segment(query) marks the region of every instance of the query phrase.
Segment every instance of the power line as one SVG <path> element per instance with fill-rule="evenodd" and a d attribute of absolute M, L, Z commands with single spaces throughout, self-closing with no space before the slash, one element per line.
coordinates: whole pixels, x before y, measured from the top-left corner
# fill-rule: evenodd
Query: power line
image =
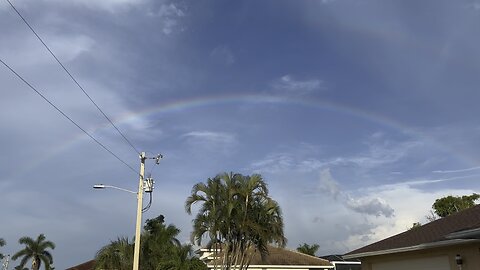
<path fill-rule="evenodd" d="M 53 103 L 39 91 L 32 85 L 27 81 L 18 73 L 0 58 L 0 62 L 6 67 L 18 78 L 23 82 L 31 89 L 36 92 L 39 96 L 43 98 L 47 103 L 53 107 L 62 115 L 78 128 L 82 131 L 89 137 L 93 140 L 105 150 L 125 165 L 131 170 L 137 174 L 139 174 L 136 170 L 127 163 L 124 161 L 94 137 L 84 129 Z"/>
<path fill-rule="evenodd" d="M 15 7 L 10 0 L 6 0 L 18 15 L 38 39 L 57 62 L 68 75 L 72 80 L 81 90 L 95 106 L 117 131 L 129 145 L 133 148 L 136 153 L 140 155 L 140 152 L 122 132 L 118 128 L 90 96 L 68 70 L 62 63 L 48 46 L 27 21 Z"/>

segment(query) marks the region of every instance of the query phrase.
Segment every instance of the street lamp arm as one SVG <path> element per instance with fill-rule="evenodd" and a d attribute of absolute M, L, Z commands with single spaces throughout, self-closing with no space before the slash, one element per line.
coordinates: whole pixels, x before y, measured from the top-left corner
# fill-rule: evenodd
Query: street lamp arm
<path fill-rule="evenodd" d="M 126 192 L 134 194 L 136 194 L 138 193 L 127 189 L 122 188 L 110 185 L 98 184 L 97 184 L 93 186 L 93 188 L 98 189 L 103 189 L 110 188 L 115 189 Z"/>

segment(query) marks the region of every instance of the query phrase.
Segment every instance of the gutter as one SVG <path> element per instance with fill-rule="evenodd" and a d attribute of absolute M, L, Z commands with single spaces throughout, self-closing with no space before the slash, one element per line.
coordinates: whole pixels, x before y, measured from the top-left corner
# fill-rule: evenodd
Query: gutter
<path fill-rule="evenodd" d="M 446 236 L 447 239 L 480 239 L 480 228 L 474 228 L 476 229 L 465 230 L 451 233 Z"/>
<path fill-rule="evenodd" d="M 286 269 L 306 269 L 304 268 L 311 269 L 334 269 L 335 265 L 326 265 L 322 266 L 314 265 L 249 265 L 248 268 L 271 269 L 277 269 L 281 270 Z M 207 265 L 208 269 L 214 269 L 214 265 Z M 232 269 L 239 269 L 235 266 L 232 266 Z"/>
<path fill-rule="evenodd" d="M 464 244 L 480 242 L 480 239 L 454 239 L 442 241 L 423 244 L 413 246 L 405 247 L 390 249 L 375 251 L 359 253 L 352 254 L 341 256 L 346 259 L 350 259 L 366 257 L 382 255 L 404 252 L 423 250 L 432 248 L 443 247 L 458 244 Z"/>

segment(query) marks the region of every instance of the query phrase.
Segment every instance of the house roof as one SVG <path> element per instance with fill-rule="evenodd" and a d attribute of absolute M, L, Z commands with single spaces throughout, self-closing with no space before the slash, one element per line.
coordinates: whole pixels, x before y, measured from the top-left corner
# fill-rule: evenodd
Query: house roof
<path fill-rule="evenodd" d="M 256 252 L 253 257 L 250 265 L 282 265 L 311 266 L 332 266 L 329 261 L 321 258 L 305 254 L 299 252 L 277 247 L 269 246 L 268 249 L 268 255 L 262 260 L 260 253 Z"/>
<path fill-rule="evenodd" d="M 333 254 L 335 255 L 330 255 L 320 256 L 320 258 L 327 260 L 331 262 L 335 261 L 352 262 L 358 262 L 361 260 L 355 259 L 346 259 L 341 256 L 343 255 L 339 255 Z"/>
<path fill-rule="evenodd" d="M 66 269 L 67 270 L 94 270 L 95 260 L 91 260 L 86 262 L 70 268 Z"/>
<path fill-rule="evenodd" d="M 480 228 L 480 205 L 475 206 L 470 208 L 431 222 L 419 227 L 408 230 L 404 232 L 374 243 L 352 251 L 344 255 L 348 258 L 361 257 L 356 255 L 372 253 L 381 251 L 405 248 L 429 244 L 438 244 L 442 242 L 449 243 L 458 243 L 452 236 L 463 231 L 476 231 L 476 229 Z M 471 237 L 472 239 L 477 238 L 475 237 Z"/>

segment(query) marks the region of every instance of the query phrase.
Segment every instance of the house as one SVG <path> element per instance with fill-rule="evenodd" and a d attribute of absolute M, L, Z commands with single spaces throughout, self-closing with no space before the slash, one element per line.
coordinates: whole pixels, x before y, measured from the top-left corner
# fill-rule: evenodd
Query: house
<path fill-rule="evenodd" d="M 95 260 L 91 260 L 86 262 L 70 268 L 66 269 L 67 270 L 94 270 Z"/>
<path fill-rule="evenodd" d="M 327 260 L 334 266 L 334 270 L 361 270 L 361 263 L 359 259 L 352 259 L 348 260 L 344 259 L 341 255 L 327 255 L 325 256 L 320 256 L 320 258 Z"/>
<path fill-rule="evenodd" d="M 269 254 L 263 261 L 258 253 L 253 257 L 252 262 L 248 268 L 250 270 L 309 270 L 314 269 L 321 270 L 334 269 L 334 266 L 328 262 L 328 260 L 281 248 L 271 247 L 268 248 Z M 214 269 L 213 260 L 213 252 L 209 249 L 200 249 L 197 253 L 199 254 L 199 258 L 206 263 L 209 269 Z M 92 260 L 67 269 L 68 270 L 93 270 L 95 262 L 96 261 Z"/>
<path fill-rule="evenodd" d="M 361 259 L 363 270 L 383 270 L 387 269 L 392 270 L 402 269 L 417 270 L 480 270 L 480 204 L 476 206 L 412 229 L 347 253 L 343 257 L 347 259 Z"/>
<path fill-rule="evenodd" d="M 268 249 L 268 254 L 263 260 L 257 251 L 253 257 L 248 269 L 251 270 L 304 270 L 320 269 L 324 270 L 335 268 L 328 260 L 305 254 L 299 252 L 277 247 L 269 246 Z M 198 251 L 200 259 L 206 263 L 209 269 L 214 269 L 214 257 L 211 249 L 201 249 Z"/>

